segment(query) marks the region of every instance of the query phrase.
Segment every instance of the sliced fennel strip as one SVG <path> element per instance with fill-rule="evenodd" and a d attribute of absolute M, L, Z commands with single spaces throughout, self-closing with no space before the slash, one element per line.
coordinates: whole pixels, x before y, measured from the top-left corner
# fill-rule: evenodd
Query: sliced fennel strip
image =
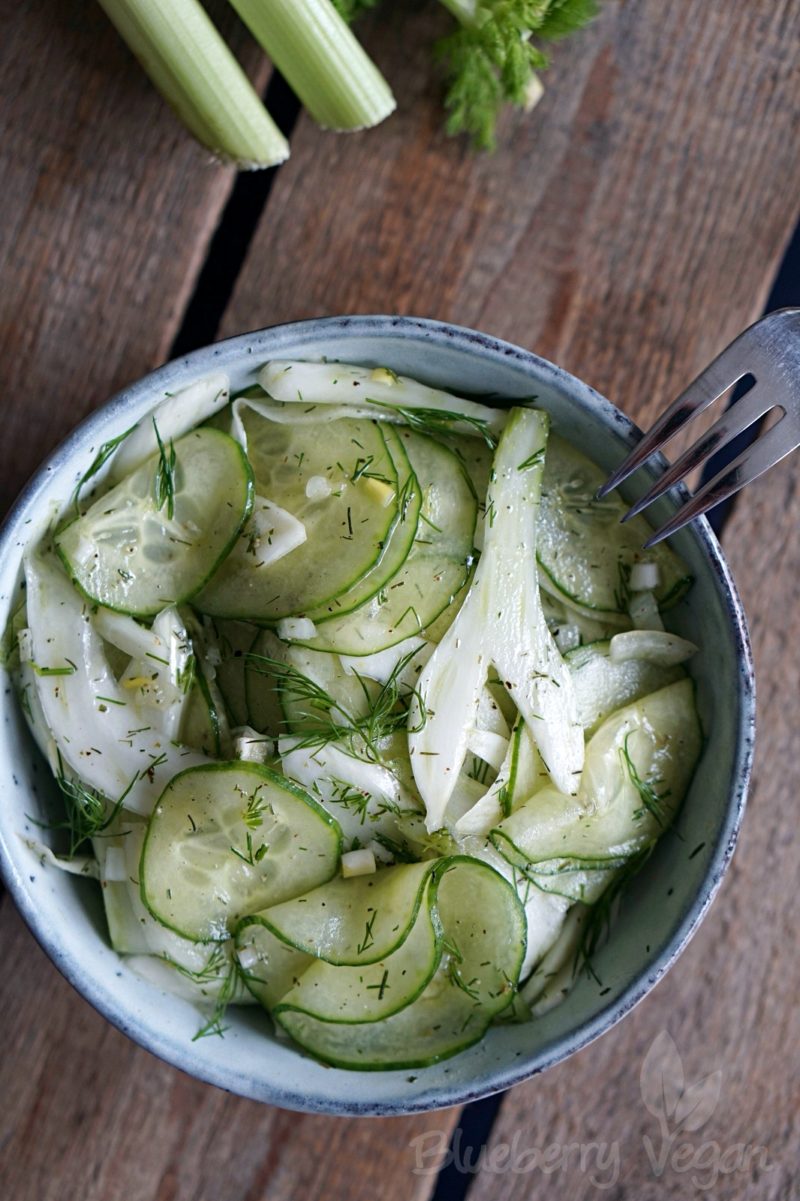
<path fill-rule="evenodd" d="M 539 595 L 536 570 L 536 524 L 549 419 L 542 412 L 527 409 L 513 409 L 497 449 L 487 501 L 486 544 L 464 604 L 420 676 L 418 690 L 427 714 L 422 723 L 420 702 L 415 699 L 410 710 L 409 748 L 416 782 L 426 806 L 428 831 L 440 829 L 475 727 L 480 696 L 492 665 L 530 730 L 554 784 L 565 794 L 577 793 L 583 762 L 583 733 L 579 724 L 570 676 L 547 626 Z"/>
<path fill-rule="evenodd" d="M 35 676 L 35 686 L 45 720 L 64 763 L 91 788 L 112 801 L 126 792 L 125 808 L 148 815 L 168 780 L 185 767 L 206 762 L 206 758 L 174 743 L 160 727 L 137 713 L 126 690 L 120 687 L 108 662 L 100 633 L 96 630 L 87 606 L 68 579 L 53 553 L 28 555 L 25 562 L 29 627 L 32 633 L 34 654 L 37 658 L 56 657 L 74 662 L 77 670 L 66 676 Z"/>
<path fill-rule="evenodd" d="M 387 368 L 371 369 L 354 365 L 274 360 L 259 371 L 259 383 L 273 400 L 301 407 L 337 405 L 355 406 L 378 420 L 394 420 L 413 425 L 423 433 L 462 433 L 480 437 L 493 444 L 507 421 L 508 411 L 478 403 L 398 374 Z"/>

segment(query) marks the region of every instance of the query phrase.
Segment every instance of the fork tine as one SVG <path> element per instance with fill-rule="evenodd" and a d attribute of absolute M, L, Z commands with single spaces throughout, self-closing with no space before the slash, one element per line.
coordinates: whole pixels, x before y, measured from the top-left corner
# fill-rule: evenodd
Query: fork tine
<path fill-rule="evenodd" d="M 689 447 L 686 451 L 630 509 L 622 520 L 627 521 L 637 515 L 682 479 L 692 470 L 717 451 L 725 447 L 729 442 L 775 406 L 775 402 L 763 385 L 756 384 L 753 388 L 737 401 L 716 421 L 696 443 Z"/>
<path fill-rule="evenodd" d="M 747 337 L 749 331 L 745 331 L 739 337 L 718 355 L 716 359 L 705 369 L 665 411 L 623 462 L 610 476 L 598 491 L 597 496 L 601 499 L 626 479 L 668 440 L 678 432 L 695 416 L 704 410 L 725 391 L 747 373 L 747 368 L 739 354 L 742 340 Z"/>
<path fill-rule="evenodd" d="M 652 547 L 748 484 L 768 470 L 800 445 L 800 425 L 785 415 L 781 420 L 706 484 L 688 501 L 644 544 L 646 548 Z"/>

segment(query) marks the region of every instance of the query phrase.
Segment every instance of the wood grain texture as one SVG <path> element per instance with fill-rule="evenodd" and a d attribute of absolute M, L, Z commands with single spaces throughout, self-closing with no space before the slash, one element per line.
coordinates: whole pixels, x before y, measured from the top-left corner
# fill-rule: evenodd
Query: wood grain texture
<path fill-rule="evenodd" d="M 429 1128 L 431 1117 L 349 1121 L 295 1114 L 237 1098 L 192 1079 L 157 1060 L 115 1030 L 71 989 L 35 944 L 7 897 L 0 906 L 0 940 L 5 968 L 0 979 L 0 1008 L 6 1025 L 0 1079 L 0 1196 L 9 1201 L 188 1201 L 269 1201 L 322 1197 L 329 1201 L 372 1201 L 378 1195 L 410 1201 L 424 1201 L 431 1179 L 415 1175 L 412 1139 Z M 436 1120 L 448 1123 L 454 1115 L 442 1114 Z"/>
<path fill-rule="evenodd" d="M 378 132 L 334 139 L 303 121 L 278 180 L 226 319 L 226 332 L 323 312 L 408 311 L 473 324 L 530 346 L 585 377 L 644 420 L 758 310 L 796 215 L 800 165 L 796 157 L 798 7 L 786 0 L 609 3 L 593 29 L 559 48 L 545 99 L 533 117 L 508 117 L 499 154 L 478 160 L 439 133 L 438 88 L 430 73 L 429 41 L 448 26 L 446 14 L 413 0 L 366 22 L 364 35 L 401 98 L 401 113 Z M 6 312 L 1 333 L 10 430 L 1 461 L 8 495 L 60 434 L 119 384 L 144 372 L 168 348 L 231 178 L 204 167 L 89 4 L 36 1 L 7 8 L 3 92 L 15 105 L 7 146 L 7 221 L 0 231 Z M 0 1196 L 20 1201 L 110 1201 L 396 1197 L 424 1201 L 435 1179 L 414 1174 L 413 1137 L 453 1127 L 453 1112 L 406 1120 L 348 1121 L 286 1114 L 227 1096 L 162 1065 L 115 1032 L 59 979 L 6 900 L 0 908 L 1 1002 L 9 1029 L 0 1071 Z M 643 1198 L 692 1194 L 685 1173 L 657 1181 L 641 1143 L 649 1118 L 639 1096 L 638 1067 L 655 1034 L 666 1028 L 675 1036 L 690 1078 L 711 1067 L 725 1070 L 723 1093 L 707 1137 L 765 1144 L 773 1169 L 726 1178 L 710 1196 L 790 1197 L 797 1107 L 787 1054 L 795 1045 L 796 969 L 786 961 L 797 862 L 787 818 L 796 790 L 797 737 L 789 720 L 799 681 L 787 656 L 776 666 L 799 550 L 762 536 L 779 525 L 783 495 L 761 508 L 760 567 L 782 565 L 770 600 L 749 565 L 750 526 L 730 538 L 756 631 L 762 684 L 761 765 L 740 851 L 722 893 L 698 937 L 658 990 L 623 1025 L 567 1064 L 508 1096 L 492 1143 L 528 1147 L 603 1138 L 626 1140 L 619 1180 L 602 1196 Z M 507 1168 L 477 1179 L 472 1197 L 536 1198 L 552 1185 L 577 1198 L 602 1194 L 586 1172 L 573 1170 L 514 1172 Z M 787 488 L 788 466 L 760 488 Z"/>
<path fill-rule="evenodd" d="M 608 1 L 595 25 L 557 48 L 544 99 L 533 114 L 507 116 L 497 154 L 477 158 L 441 133 L 440 87 L 431 72 L 431 42 L 449 27 L 446 13 L 418 2 L 391 7 L 364 26 L 365 40 L 399 95 L 400 110 L 382 129 L 332 140 L 303 120 L 293 136 L 292 159 L 282 171 L 224 322 L 226 334 L 299 317 L 351 312 L 396 312 L 456 321 L 521 343 L 583 377 L 639 419 L 653 413 L 738 332 L 746 315 L 758 312 L 800 206 L 800 159 L 797 155 L 800 10 L 789 0 L 732 5 L 698 0 L 665 6 L 660 0 Z"/>
<path fill-rule="evenodd" d="M 796 460 L 784 462 L 740 498 L 723 540 L 750 619 L 759 689 L 759 728 L 754 779 L 739 845 L 727 877 L 707 919 L 684 954 L 653 994 L 621 1025 L 568 1062 L 508 1094 L 486 1151 L 488 1167 L 504 1146 L 519 1170 L 480 1173 L 468 1201 L 535 1201 L 550 1196 L 553 1186 L 576 1201 L 604 1196 L 659 1201 L 706 1195 L 718 1201 L 789 1201 L 800 1195 L 800 1027 L 796 887 L 800 868 L 796 815 L 800 737 L 797 720 L 800 665 L 791 637 L 800 571 L 800 532 L 796 520 L 787 520 L 800 504 L 800 471 Z M 668 1031 L 682 1057 L 687 1085 L 710 1073 L 721 1071 L 720 1100 L 699 1130 L 680 1133 L 671 1146 L 663 1142 L 657 1120 L 644 1106 L 639 1081 L 645 1055 L 661 1031 Z M 663 1149 L 668 1154 L 662 1175 L 653 1170 Z"/>
<path fill-rule="evenodd" d="M 0 176 L 3 180 L 3 220 L 0 224 L 0 269 L 4 282 L 0 304 L 0 357 L 3 385 L 4 434 L 0 448 L 0 507 L 3 511 L 39 461 L 77 422 L 124 383 L 134 380 L 165 357 L 178 326 L 211 236 L 234 179 L 233 170 L 210 163 L 208 154 L 191 140 L 148 81 L 98 5 L 88 0 L 31 0 L 23 5 L 3 1 L 1 9 L 3 36 L 0 46 Z M 219 2 L 216 6 L 259 87 L 266 81 L 268 66 Z"/>
<path fill-rule="evenodd" d="M 644 423 L 760 311 L 797 213 L 800 178 L 794 135 L 800 123 L 800 9 L 789 3 L 663 5 L 643 0 L 637 4 L 609 5 L 593 29 L 560 48 L 544 102 L 532 117 L 507 119 L 504 146 L 494 158 L 475 161 L 441 134 L 426 45 L 445 23 L 427 7 L 409 21 L 373 22 L 367 37 L 390 78 L 402 79 L 401 109 L 379 146 L 373 135 L 324 142 L 308 123 L 301 125 L 226 317 L 227 332 L 309 315 L 372 311 L 416 313 L 476 326 L 530 347 L 574 370 Z M 762 507 L 747 495 L 727 540 L 753 623 L 761 690 L 761 739 L 754 793 L 739 852 L 719 898 L 697 938 L 657 991 L 623 1024 L 574 1060 L 508 1095 L 486 1153 L 499 1156 L 474 1184 L 469 1201 L 535 1201 L 553 1188 L 571 1197 L 679 1197 L 707 1191 L 715 1160 L 722 1169 L 709 1194 L 717 1198 L 790 1198 L 798 1194 L 798 972 L 791 910 L 798 870 L 793 801 L 798 785 L 797 657 L 781 650 L 798 572 L 796 531 L 782 537 L 799 469 L 794 461 L 761 486 Z M 660 1151 L 657 1122 L 642 1104 L 638 1075 L 645 1053 L 662 1029 L 675 1039 L 690 1082 L 706 1071 L 722 1070 L 722 1093 L 715 1113 L 659 1178 L 648 1157 L 645 1134 Z M 589 1148 L 581 1165 L 580 1146 L 607 1142 L 607 1163 Z M 537 1168 L 530 1149 L 550 1147 L 550 1159 Z M 321 205 L 315 178 L 336 181 Z M 266 263 L 271 264 L 271 288 L 262 288 Z"/>
<path fill-rule="evenodd" d="M 5 220 L 0 226 L 0 269 L 4 281 L 0 333 L 5 427 L 0 452 L 0 503 L 4 509 L 45 453 L 97 404 L 166 357 L 234 178 L 191 142 L 143 76 L 98 7 L 86 0 L 34 0 L 25 6 L 3 4 L 4 36 L 0 47 L 2 119 L 0 173 L 4 182 Z M 115 1031 L 67 986 L 35 945 L 6 898 L 0 907 L 0 946 L 4 968 L 0 1005 L 12 1022 L 0 1067 L 0 1197 L 22 1201 L 211 1201 L 374 1196 L 378 1178 L 388 1199 L 426 1197 L 431 1180 L 411 1176 L 411 1139 L 428 1128 L 430 1118 L 353 1123 L 288 1114 L 237 1099 L 189 1079 L 139 1049 Z M 209 6 L 223 17 L 253 75 L 262 86 L 269 68 L 239 33 L 224 3 Z"/>

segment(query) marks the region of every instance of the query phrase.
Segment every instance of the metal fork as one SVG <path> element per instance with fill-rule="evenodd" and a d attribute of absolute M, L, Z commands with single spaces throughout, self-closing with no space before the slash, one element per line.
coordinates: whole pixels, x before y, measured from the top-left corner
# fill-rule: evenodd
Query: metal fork
<path fill-rule="evenodd" d="M 754 385 L 724 412 L 717 422 L 661 476 L 655 485 L 630 508 L 623 521 L 637 515 L 693 470 L 775 408 L 783 410 L 780 419 L 702 487 L 645 543 L 646 548 L 655 545 L 757 478 L 800 445 L 800 308 L 787 308 L 770 313 L 744 331 L 683 392 L 660 417 L 627 458 L 598 491 L 599 499 L 618 486 L 687 424 L 744 376 L 754 376 Z"/>

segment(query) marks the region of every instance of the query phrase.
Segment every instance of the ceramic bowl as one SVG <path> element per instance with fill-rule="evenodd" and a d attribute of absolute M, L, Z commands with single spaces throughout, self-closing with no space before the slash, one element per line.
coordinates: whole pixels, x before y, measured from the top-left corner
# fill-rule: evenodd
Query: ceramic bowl
<path fill-rule="evenodd" d="M 3 691 L 0 730 L 0 861 L 6 882 L 25 920 L 53 962 L 82 995 L 123 1032 L 155 1054 L 193 1076 L 244 1096 L 293 1109 L 348 1115 L 405 1113 L 460 1104 L 516 1084 L 574 1053 L 620 1020 L 645 996 L 672 965 L 705 914 L 731 858 L 746 796 L 754 733 L 753 673 L 744 614 L 725 561 L 709 526 L 701 519 L 675 537 L 674 546 L 690 566 L 696 582 L 685 600 L 670 615 L 670 626 L 702 648 L 690 664 L 708 742 L 678 823 L 680 837 L 663 838 L 647 868 L 629 888 L 611 939 L 595 959 L 598 982 L 583 974 L 565 1002 L 534 1023 L 493 1028 L 478 1045 L 433 1067 L 412 1070 L 358 1073 L 324 1067 L 272 1035 L 267 1017 L 257 1010 L 232 1010 L 226 1036 L 191 1042 L 197 1026 L 197 1010 L 136 976 L 109 947 L 99 889 L 94 882 L 44 868 L 22 839 L 39 833 L 29 820 L 55 786 L 30 737 L 7 680 Z M 129 427 L 164 396 L 216 367 L 228 372 L 235 390 L 250 384 L 259 365 L 272 358 L 329 358 L 390 367 L 434 385 L 511 399 L 532 397 L 551 414 L 554 428 L 609 470 L 638 438 L 634 424 L 583 382 L 535 355 L 477 332 L 431 321 L 378 316 L 311 320 L 243 335 L 196 352 L 159 369 L 123 391 L 83 423 L 40 469 L 11 511 L 0 537 L 0 619 L 4 624 L 19 595 L 20 556 L 31 529 L 68 496 L 101 444 Z M 674 493 L 653 510 L 659 522 L 673 510 L 680 494 Z M 628 495 L 633 500 L 654 477 L 643 470 Z"/>

